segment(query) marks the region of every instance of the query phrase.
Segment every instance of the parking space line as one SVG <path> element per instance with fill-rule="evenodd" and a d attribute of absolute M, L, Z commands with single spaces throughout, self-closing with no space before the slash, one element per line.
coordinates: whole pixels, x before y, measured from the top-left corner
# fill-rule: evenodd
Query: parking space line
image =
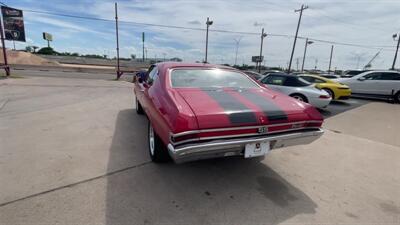
<path fill-rule="evenodd" d="M 51 189 L 41 192 L 30 195 L 17 199 L 2 203 L 0 203 L 0 207 L 1 207 L 14 203 L 39 196 L 49 193 L 68 188 L 81 184 L 85 183 L 102 178 L 126 171 L 129 170 L 141 167 L 146 165 L 152 163 L 152 161 L 147 161 L 136 165 L 124 168 L 110 172 L 94 177 L 84 180 L 69 184 Z"/>

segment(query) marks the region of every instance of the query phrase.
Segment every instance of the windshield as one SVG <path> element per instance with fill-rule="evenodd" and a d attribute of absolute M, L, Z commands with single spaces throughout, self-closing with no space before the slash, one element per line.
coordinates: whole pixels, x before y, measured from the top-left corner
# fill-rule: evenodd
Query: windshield
<path fill-rule="evenodd" d="M 178 69 L 171 72 L 171 83 L 172 87 L 195 87 L 199 88 L 210 87 L 221 87 L 244 88 L 254 88 L 259 86 L 246 76 L 238 72 L 218 69 Z"/>

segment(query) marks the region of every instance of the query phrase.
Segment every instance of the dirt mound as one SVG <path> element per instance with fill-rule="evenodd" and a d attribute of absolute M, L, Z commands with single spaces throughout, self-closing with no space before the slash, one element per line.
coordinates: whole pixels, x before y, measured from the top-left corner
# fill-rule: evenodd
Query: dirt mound
<path fill-rule="evenodd" d="M 31 53 L 19 51 L 15 51 L 7 49 L 6 51 L 7 55 L 8 63 L 11 64 L 35 65 L 43 65 L 58 66 L 59 64 L 58 62 L 50 60 L 45 59 L 39 56 L 35 55 Z M 3 52 L 1 48 L 0 49 L 0 63 L 4 64 L 4 61 Z"/>

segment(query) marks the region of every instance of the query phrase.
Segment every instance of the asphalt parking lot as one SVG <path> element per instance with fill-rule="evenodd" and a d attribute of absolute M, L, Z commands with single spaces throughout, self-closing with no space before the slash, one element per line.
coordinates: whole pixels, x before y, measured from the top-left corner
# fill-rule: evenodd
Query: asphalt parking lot
<path fill-rule="evenodd" d="M 310 145 L 293 147 L 271 152 L 264 160 L 245 160 L 237 158 L 217 159 L 177 165 L 173 164 L 153 164 L 148 156 L 146 139 L 147 119 L 135 113 L 131 83 L 121 81 L 40 77 L 26 77 L 28 78 L 0 80 L 0 224 L 261 224 L 400 224 L 400 105 L 357 99 L 332 103 L 321 113 L 327 118 L 324 125 L 326 132 L 322 138 Z"/>

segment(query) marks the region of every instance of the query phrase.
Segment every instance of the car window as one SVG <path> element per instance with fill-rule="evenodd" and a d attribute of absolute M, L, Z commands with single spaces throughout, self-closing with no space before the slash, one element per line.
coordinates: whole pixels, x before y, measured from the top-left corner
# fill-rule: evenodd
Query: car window
<path fill-rule="evenodd" d="M 377 72 L 373 72 L 375 73 L 366 74 L 368 75 L 362 76 L 367 80 L 380 80 L 381 78 L 381 73 Z"/>
<path fill-rule="evenodd" d="M 283 85 L 286 79 L 286 77 L 282 76 L 274 75 L 271 75 L 267 76 L 264 80 L 263 78 L 262 83 L 272 85 Z"/>
<path fill-rule="evenodd" d="M 149 75 L 147 81 L 150 84 L 154 83 L 154 82 L 158 77 L 158 69 L 159 68 L 155 67 L 149 72 Z"/>
<path fill-rule="evenodd" d="M 310 84 L 310 83 L 303 79 L 299 77 L 293 76 L 291 77 L 286 77 L 286 79 L 283 84 L 285 86 L 298 87 L 309 86 Z"/>
<path fill-rule="evenodd" d="M 315 83 L 325 83 L 325 81 L 321 79 L 317 78 L 313 78 L 315 79 L 314 82 Z"/>
<path fill-rule="evenodd" d="M 306 76 L 300 76 L 301 78 L 311 83 L 314 83 L 315 82 L 315 78 L 314 77 Z"/>
<path fill-rule="evenodd" d="M 384 72 L 386 73 L 381 73 L 380 80 L 400 80 L 400 74 L 398 73 L 388 72 Z"/>
<path fill-rule="evenodd" d="M 252 88 L 259 87 L 254 81 L 243 74 L 238 72 L 218 69 L 176 69 L 171 72 L 171 85 L 174 87 L 197 87 L 201 88 L 208 87 L 223 87 L 246 88 Z"/>

